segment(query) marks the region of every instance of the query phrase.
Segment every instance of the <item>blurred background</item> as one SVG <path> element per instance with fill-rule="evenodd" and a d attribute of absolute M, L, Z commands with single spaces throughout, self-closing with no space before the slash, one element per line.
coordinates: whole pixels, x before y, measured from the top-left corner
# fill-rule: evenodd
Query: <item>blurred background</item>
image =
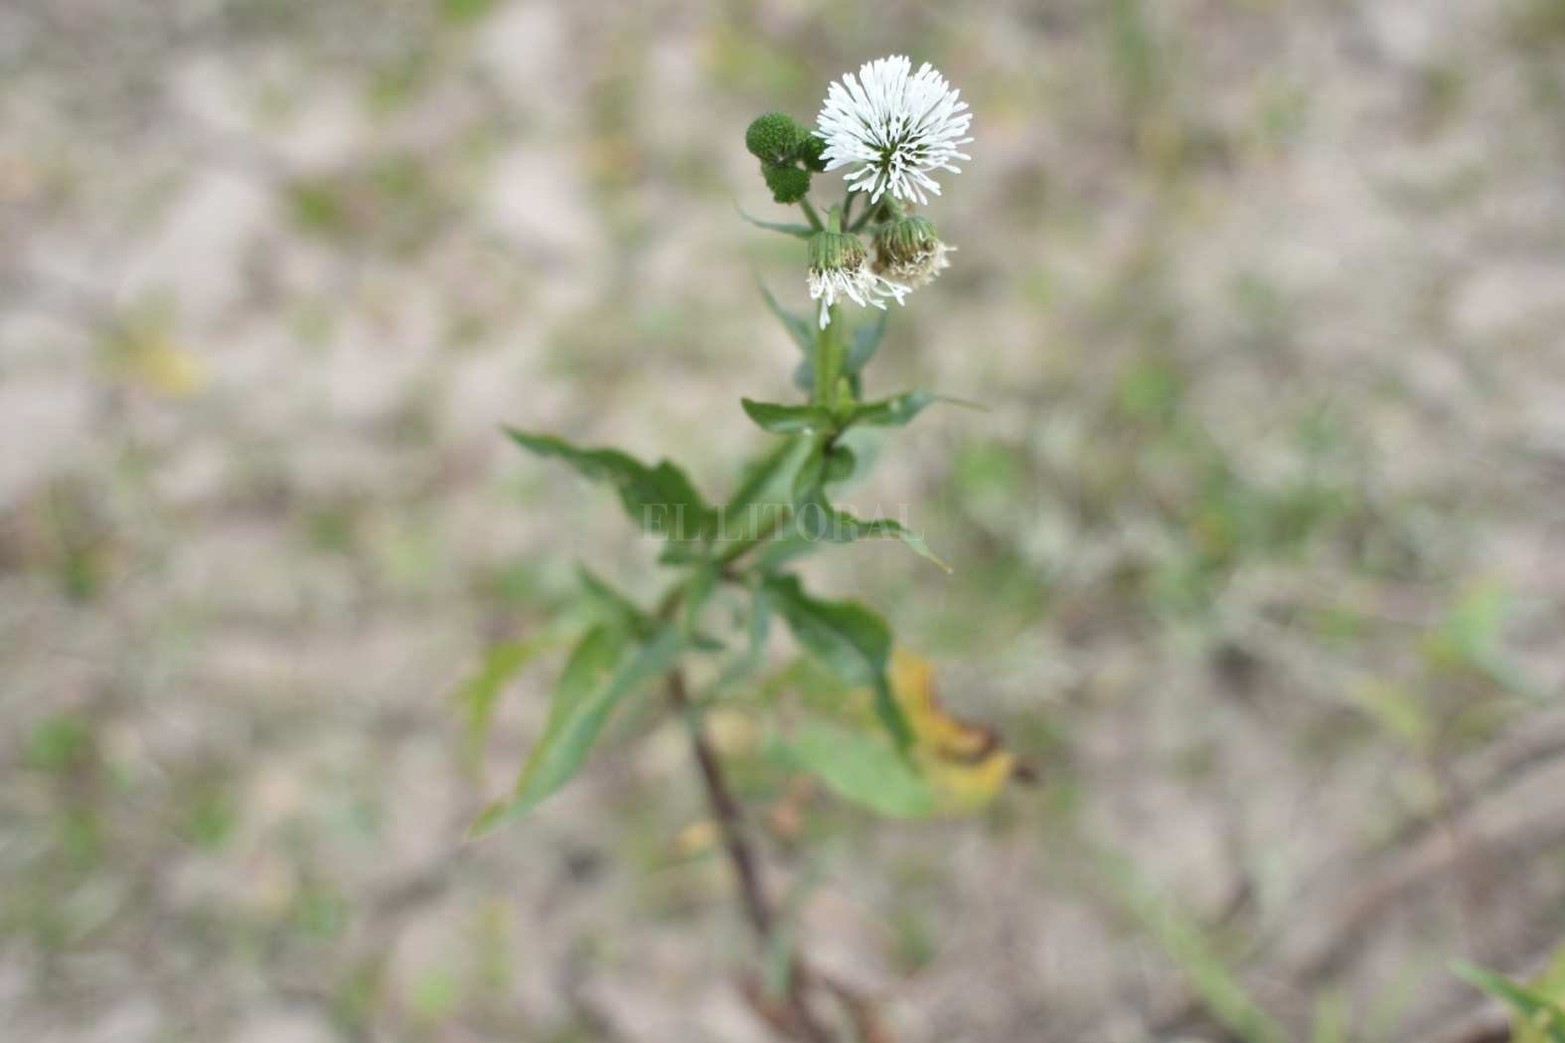
<path fill-rule="evenodd" d="M 562 653 L 550 650 L 505 687 L 488 741 L 471 740 L 460 695 L 493 643 L 544 635 L 574 592 L 578 557 L 642 595 L 657 589 L 653 557 L 606 494 L 503 444 L 502 422 L 684 460 L 713 494 L 763 441 L 735 400 L 785 400 L 796 353 L 754 292 L 757 277 L 803 308 L 799 244 L 744 225 L 734 207 L 779 219 L 741 142 L 749 118 L 771 108 L 812 120 L 830 79 L 888 52 L 934 62 L 973 105 L 973 160 L 928 212 L 959 251 L 949 272 L 899 312 L 869 381 L 872 394 L 922 386 L 987 404 L 988 413 L 933 409 L 885 450 L 853 504 L 902 504 L 956 571 L 948 578 L 895 544 L 836 550 L 810 565 L 817 587 L 885 607 L 906 642 L 936 662 L 948 705 L 997 726 L 1045 778 L 976 819 L 899 826 L 818 801 L 797 849 L 779 843 L 775 876 L 815 877 L 799 930 L 820 963 L 882 998 L 897 1041 L 1470 1041 L 1508 1038 L 1452 960 L 1533 974 L 1565 937 L 1565 6 L 1557 0 L 1058 0 L 983 4 L 494 0 L 8 0 L 0 17 L 0 1036 L 31 1041 L 756 1041 L 768 1038 L 732 981 L 751 955 L 678 733 L 605 745 L 582 777 L 536 814 L 482 845 L 459 843 L 475 812 L 506 786 L 538 730 Z"/>

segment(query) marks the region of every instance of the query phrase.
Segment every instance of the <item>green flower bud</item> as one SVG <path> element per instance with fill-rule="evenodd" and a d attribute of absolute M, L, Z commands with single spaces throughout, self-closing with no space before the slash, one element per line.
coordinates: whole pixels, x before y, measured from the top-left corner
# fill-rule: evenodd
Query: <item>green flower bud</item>
<path fill-rule="evenodd" d="M 824 172 L 826 165 L 824 153 L 827 146 L 825 140 L 812 133 L 806 132 L 803 140 L 798 149 L 798 155 L 806 168 L 814 172 Z"/>
<path fill-rule="evenodd" d="M 762 167 L 764 179 L 776 202 L 784 204 L 794 203 L 805 196 L 809 190 L 811 177 L 810 172 L 791 166 L 781 166 L 763 162 Z"/>
<path fill-rule="evenodd" d="M 783 113 L 773 112 L 758 117 L 748 127 L 745 135 L 746 149 L 765 163 L 781 165 L 791 162 L 808 132 L 789 116 Z"/>

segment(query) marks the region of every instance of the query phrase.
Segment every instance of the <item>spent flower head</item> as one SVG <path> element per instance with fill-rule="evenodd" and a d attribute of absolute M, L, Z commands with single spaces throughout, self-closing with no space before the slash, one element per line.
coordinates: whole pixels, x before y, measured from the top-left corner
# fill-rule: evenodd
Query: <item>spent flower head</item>
<path fill-rule="evenodd" d="M 859 305 L 886 309 L 885 297 L 894 298 L 900 305 L 910 288 L 879 275 L 871 268 L 866 251 L 856 235 L 826 229 L 815 234 L 809 242 L 809 270 L 807 280 L 810 297 L 820 302 L 819 325 L 823 329 L 830 323 L 830 308 L 844 297 Z"/>
<path fill-rule="evenodd" d="M 940 186 L 930 175 L 935 170 L 960 171 L 951 161 L 971 159 L 957 149 L 973 139 L 966 136 L 972 118 L 967 105 L 934 68 L 925 62 L 914 74 L 907 56 L 893 56 L 863 64 L 857 78 L 850 72 L 831 84 L 817 120 L 817 134 L 826 144 L 823 154 L 826 171 L 857 165 L 847 176 L 851 189 L 869 193 L 873 203 L 888 191 L 894 198 L 927 203 L 927 193 L 940 194 Z"/>
<path fill-rule="evenodd" d="M 874 240 L 875 252 L 873 271 L 914 289 L 926 285 L 950 264 L 947 255 L 956 249 L 940 241 L 932 221 L 915 214 L 900 214 L 879 229 Z"/>

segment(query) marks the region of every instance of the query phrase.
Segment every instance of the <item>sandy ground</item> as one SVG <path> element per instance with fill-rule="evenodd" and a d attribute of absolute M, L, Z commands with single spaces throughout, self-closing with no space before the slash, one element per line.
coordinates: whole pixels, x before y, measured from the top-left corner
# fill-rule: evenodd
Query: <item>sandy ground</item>
<path fill-rule="evenodd" d="M 879 825 L 822 801 L 814 843 L 774 852 L 777 882 L 819 875 L 799 930 L 820 961 L 880 996 L 904 1043 L 1266 1039 L 1239 1011 L 1259 1008 L 1291 1038 L 1372 1043 L 1441 1040 L 1487 1009 L 1448 969 L 1457 958 L 1526 974 L 1565 936 L 1565 142 L 1565 12 L 1552 0 L 832 5 L 315 0 L 10 0 L 0 18 L 0 856 L 0 1035 L 34 1041 L 311 1043 L 330 1040 L 765 1041 L 732 978 L 751 958 L 722 864 L 689 838 L 703 808 L 677 734 L 664 727 L 601 752 L 586 775 L 533 817 L 480 846 L 459 842 L 476 809 L 505 786 L 538 729 L 560 656 L 546 656 L 509 687 L 490 741 L 472 751 L 452 695 L 492 641 L 544 634 L 570 596 L 578 557 L 642 595 L 657 589 L 652 557 L 600 493 L 503 445 L 502 422 L 679 457 L 712 489 L 761 443 L 735 399 L 785 397 L 793 350 L 754 294 L 756 274 L 800 304 L 796 245 L 743 225 L 732 204 L 777 217 L 740 142 L 746 121 L 767 108 L 811 116 L 829 78 L 888 51 L 935 61 L 974 106 L 974 161 L 929 211 L 959 251 L 954 269 L 900 313 L 872 380 L 881 391 L 920 385 L 985 403 L 989 412 L 932 411 L 882 452 L 860 503 L 912 504 L 951 578 L 892 545 L 839 550 L 810 566 L 817 585 L 883 605 L 906 640 L 939 662 L 948 702 L 998 725 L 1047 780 L 973 821 Z"/>

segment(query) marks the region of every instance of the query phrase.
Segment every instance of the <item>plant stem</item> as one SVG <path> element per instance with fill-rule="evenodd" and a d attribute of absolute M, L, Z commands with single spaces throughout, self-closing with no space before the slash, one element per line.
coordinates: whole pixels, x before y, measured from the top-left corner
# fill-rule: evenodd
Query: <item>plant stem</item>
<path fill-rule="evenodd" d="M 812 402 L 830 410 L 836 407 L 837 387 L 843 362 L 843 345 L 840 333 L 841 329 L 839 306 L 834 305 L 830 308 L 828 325 L 817 332 L 815 355 L 813 363 L 815 381 Z"/>
<path fill-rule="evenodd" d="M 783 523 L 785 511 L 779 508 L 754 535 L 743 540 L 733 541 L 715 560 L 721 566 L 727 566 L 775 534 Z"/>
<path fill-rule="evenodd" d="M 669 673 L 667 682 L 669 699 L 684 722 L 699 769 L 712 813 L 718 824 L 729 860 L 733 866 L 746 916 L 757 935 L 764 939 L 770 936 L 774 923 L 774 916 L 762 882 L 759 865 L 745 834 L 742 809 L 728 785 L 720 763 L 703 728 L 699 710 L 692 704 L 682 671 Z"/>
<path fill-rule="evenodd" d="M 813 230 L 817 232 L 824 230 L 824 225 L 816 209 L 807 197 L 799 199 L 799 204 Z"/>
<path fill-rule="evenodd" d="M 747 835 L 743 809 L 728 783 L 720 761 L 703 727 L 699 709 L 692 702 L 682 671 L 676 669 L 667 675 L 667 689 L 670 702 L 684 723 L 699 770 L 711 812 L 717 823 L 727 857 L 739 887 L 742 907 L 763 952 L 769 951 L 773 944 L 777 924 L 775 912 L 767 895 L 758 858 Z M 804 990 L 809 976 L 801 961 L 797 961 L 786 998 L 788 1012 L 801 1037 L 809 1043 L 832 1043 L 832 1034 L 823 1027 L 808 1004 Z"/>

